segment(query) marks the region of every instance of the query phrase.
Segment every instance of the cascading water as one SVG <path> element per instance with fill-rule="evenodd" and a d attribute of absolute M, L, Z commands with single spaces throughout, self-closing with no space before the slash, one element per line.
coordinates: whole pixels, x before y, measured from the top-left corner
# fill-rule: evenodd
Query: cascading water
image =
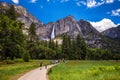
<path fill-rule="evenodd" d="M 55 25 L 54 23 L 51 35 L 51 39 L 55 38 Z"/>

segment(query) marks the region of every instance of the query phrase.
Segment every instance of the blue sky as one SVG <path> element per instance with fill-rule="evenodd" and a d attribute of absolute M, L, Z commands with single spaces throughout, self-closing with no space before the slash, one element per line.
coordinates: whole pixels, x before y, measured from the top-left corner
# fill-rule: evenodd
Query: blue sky
<path fill-rule="evenodd" d="M 26 8 L 28 11 L 29 12 L 42 22 L 44 23 L 53 22 L 57 21 L 57 20 L 67 16 L 67 15 L 71 15 L 75 17 L 76 21 L 77 20 L 83 19 L 91 22 L 94 26 L 98 26 L 100 24 L 106 25 L 105 24 L 109 23 L 112 24 L 107 26 L 112 26 L 112 27 L 117 25 L 120 24 L 120 0 L 0 0 L 1 1 L 17 4 L 22 6 Z M 99 24 L 97 23 L 99 22 Z"/>

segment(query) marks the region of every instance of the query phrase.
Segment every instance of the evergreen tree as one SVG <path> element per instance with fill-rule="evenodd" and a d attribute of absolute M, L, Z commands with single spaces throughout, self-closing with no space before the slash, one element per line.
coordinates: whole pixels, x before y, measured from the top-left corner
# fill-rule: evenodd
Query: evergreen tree
<path fill-rule="evenodd" d="M 16 14 L 15 10 L 14 5 L 11 5 L 9 10 L 6 12 L 8 13 L 6 13 L 9 18 L 13 20 L 16 20 Z"/>
<path fill-rule="evenodd" d="M 36 27 L 34 23 L 31 23 L 29 30 L 29 34 L 30 42 L 37 42 L 38 38 L 38 37 L 36 33 Z"/>
<path fill-rule="evenodd" d="M 28 52 L 25 52 L 23 55 L 23 59 L 25 62 L 29 62 L 30 57 Z"/>
<path fill-rule="evenodd" d="M 10 58 L 12 61 L 16 55 L 20 54 L 20 50 L 19 52 L 18 48 L 19 50 L 18 46 L 23 47 L 24 47 L 24 36 L 21 28 L 20 27 L 19 22 L 17 21 L 12 20 L 7 17 L 8 16 L 1 15 L 0 18 L 0 46 L 2 46 L 2 51 L 1 49 L 2 58 L 1 56 L 2 60 L 7 59 L 7 57 L 11 57 Z"/>
<path fill-rule="evenodd" d="M 52 48 L 50 49 L 55 50 L 56 45 L 55 44 L 54 40 L 52 39 L 50 39 L 49 42 L 49 48 Z"/>
<path fill-rule="evenodd" d="M 63 36 L 62 49 L 62 55 L 63 53 L 62 57 L 66 57 L 66 52 L 67 46 L 66 39 L 66 35 Z"/>
<path fill-rule="evenodd" d="M 48 46 L 49 44 L 49 48 L 52 48 L 52 39 L 50 38 L 49 42 Z"/>
<path fill-rule="evenodd" d="M 87 48 L 85 43 L 83 39 L 81 38 L 79 34 L 78 33 L 76 40 L 77 51 L 78 59 L 85 59 L 86 57 L 86 52 Z"/>
<path fill-rule="evenodd" d="M 35 52 L 36 52 L 39 45 L 38 37 L 36 33 L 36 27 L 34 23 L 31 23 L 31 24 L 28 31 L 29 35 L 29 40 L 27 42 L 28 46 L 27 44 L 27 49 L 29 50 L 30 58 L 34 58 Z"/>
<path fill-rule="evenodd" d="M 54 50 L 55 50 L 55 43 L 53 39 L 51 42 L 51 49 Z"/>
<path fill-rule="evenodd" d="M 69 59 L 70 52 L 71 42 L 70 36 L 64 35 L 63 38 L 62 49 L 63 57 L 65 57 L 65 58 Z"/>
<path fill-rule="evenodd" d="M 59 49 L 58 42 L 56 39 L 55 46 L 56 56 L 57 60 L 60 56 L 59 53 Z"/>
<path fill-rule="evenodd" d="M 80 56 L 82 56 L 81 43 L 81 39 L 80 35 L 77 35 L 76 42 L 76 50 L 77 48 L 76 54 L 78 55 L 77 58 L 77 59 L 81 59 L 82 57 Z"/>
<path fill-rule="evenodd" d="M 70 50 L 71 56 L 70 54 L 70 59 L 77 59 L 78 54 L 77 56 L 76 52 L 77 54 L 77 49 L 76 42 L 77 41 L 73 40 L 71 42 L 71 50 L 70 48 L 71 52 Z"/>

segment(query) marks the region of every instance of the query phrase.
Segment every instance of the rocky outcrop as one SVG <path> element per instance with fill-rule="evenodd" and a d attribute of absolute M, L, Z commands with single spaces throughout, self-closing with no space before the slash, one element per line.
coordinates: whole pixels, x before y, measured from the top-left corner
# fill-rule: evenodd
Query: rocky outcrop
<path fill-rule="evenodd" d="M 51 22 L 47 24 L 46 24 L 41 27 L 40 26 L 37 30 L 38 36 L 39 34 L 39 39 L 46 40 L 50 39 L 52 30 L 52 28 L 54 24 L 55 23 Z"/>
<path fill-rule="evenodd" d="M 101 41 L 101 37 L 99 32 L 88 22 L 84 20 L 80 20 L 79 22 L 78 20 L 78 23 L 83 35 L 83 37 L 88 45 L 89 46 L 93 48 L 101 48 L 102 46 Z"/>
<path fill-rule="evenodd" d="M 102 35 L 115 39 L 119 39 L 120 41 L 120 25 L 114 28 L 111 28 L 102 32 Z"/>
<path fill-rule="evenodd" d="M 86 42 L 90 47 L 97 48 L 101 48 L 102 46 L 100 41 L 101 41 L 100 33 L 88 22 L 83 20 L 78 21 L 76 20 L 75 19 L 73 16 L 68 16 L 64 18 L 57 21 L 53 23 L 49 23 L 43 26 L 44 27 L 39 27 L 37 31 L 38 31 L 40 38 L 41 39 L 49 39 L 53 37 L 51 36 L 58 37 L 61 35 L 65 35 L 63 34 L 69 35 L 72 39 L 77 38 L 75 37 L 79 34 L 82 35 L 80 36 L 84 38 Z M 54 32 L 54 36 L 53 34 Z"/>
<path fill-rule="evenodd" d="M 24 8 L 21 6 L 15 5 L 15 4 L 11 4 L 4 2 L 0 2 L 0 8 L 4 13 L 6 12 L 4 11 L 9 9 L 11 5 L 14 5 L 15 9 L 17 13 L 19 16 L 18 15 L 17 20 L 19 20 L 25 24 L 26 28 L 29 28 L 30 25 L 33 21 L 36 25 L 36 27 L 39 27 L 43 25 L 40 21 L 36 20 L 38 19 L 36 18 L 32 15 Z"/>
<path fill-rule="evenodd" d="M 42 38 L 49 38 L 47 39 L 51 38 L 51 35 L 53 35 L 52 33 L 53 31 L 51 30 L 54 30 L 54 35 L 56 37 L 60 36 L 61 35 L 66 34 L 71 36 L 71 38 L 75 38 L 78 34 L 82 35 L 81 29 L 80 28 L 76 20 L 71 16 L 68 16 L 64 18 L 59 20 L 54 23 L 49 23 L 45 25 L 43 26 L 45 27 L 40 27 L 38 28 L 39 36 Z"/>
<path fill-rule="evenodd" d="M 70 16 L 68 16 L 64 18 L 59 20 L 55 23 L 55 35 L 58 36 L 64 34 L 70 35 L 71 38 L 75 38 L 78 34 L 82 35 L 81 29 L 78 24 L 76 20 L 75 21 L 74 17 Z"/>

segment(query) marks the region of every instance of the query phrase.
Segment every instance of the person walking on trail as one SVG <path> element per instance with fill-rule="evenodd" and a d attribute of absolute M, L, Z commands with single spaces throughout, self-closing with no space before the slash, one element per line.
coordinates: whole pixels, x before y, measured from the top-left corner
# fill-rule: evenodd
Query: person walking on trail
<path fill-rule="evenodd" d="M 45 69 L 47 69 L 47 64 L 45 64 Z"/>
<path fill-rule="evenodd" d="M 40 62 L 40 71 L 42 68 L 42 64 L 44 63 Z"/>

